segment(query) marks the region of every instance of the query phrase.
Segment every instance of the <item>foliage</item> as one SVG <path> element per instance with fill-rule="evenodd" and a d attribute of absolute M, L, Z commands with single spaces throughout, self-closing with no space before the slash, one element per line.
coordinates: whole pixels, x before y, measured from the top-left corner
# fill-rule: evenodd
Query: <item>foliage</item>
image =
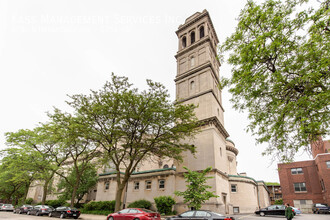
<path fill-rule="evenodd" d="M 172 209 L 174 204 L 176 203 L 174 199 L 170 196 L 161 196 L 154 198 L 158 212 L 160 212 L 162 214 L 168 215 L 172 213 Z"/>
<path fill-rule="evenodd" d="M 77 181 L 77 174 L 73 166 L 70 170 L 70 172 L 66 179 L 62 178 L 59 183 L 58 186 L 58 190 L 63 190 L 62 195 L 59 197 L 63 200 L 70 200 L 72 196 L 73 192 L 73 186 L 78 185 L 78 186 L 75 197 L 75 198 L 78 204 L 88 192 L 91 188 L 92 188 L 97 184 L 98 178 L 97 171 L 93 165 L 89 164 L 84 171 L 80 177 Z M 82 165 L 78 166 L 78 170 L 81 170 L 81 166 Z M 76 182 L 79 181 L 79 184 Z"/>
<path fill-rule="evenodd" d="M 283 199 L 279 199 L 274 201 L 276 202 L 273 204 L 278 205 L 283 205 Z"/>
<path fill-rule="evenodd" d="M 25 200 L 25 204 L 32 204 L 33 200 L 33 198 L 28 198 Z"/>
<path fill-rule="evenodd" d="M 150 209 L 152 205 L 150 201 L 142 199 L 143 200 L 137 200 L 133 202 L 128 205 L 128 208 L 141 208 Z"/>
<path fill-rule="evenodd" d="M 317 141 L 319 137 L 329 135 L 329 124 L 330 118 L 329 109 L 330 91 L 329 87 L 330 65 L 330 31 L 329 0 L 323 1 L 317 10 L 310 9 L 297 11 L 298 6 L 308 0 L 267 0 L 259 6 L 253 0 L 249 0 L 238 18 L 238 24 L 235 31 L 224 43 L 221 47 L 221 53 L 230 52 L 228 63 L 232 65 L 232 78 L 222 80 L 222 87 L 229 83 L 235 110 L 248 110 L 250 122 L 248 128 L 257 138 L 257 143 L 270 143 L 264 154 L 273 155 L 283 161 L 290 161 L 300 148 L 310 151 L 309 145 L 311 141 Z"/>
<path fill-rule="evenodd" d="M 197 131 L 196 129 L 199 125 L 198 121 L 194 114 L 194 105 L 175 105 L 169 98 L 168 92 L 163 85 L 148 80 L 147 82 L 149 89 L 144 91 L 140 92 L 129 83 L 127 77 L 118 77 L 113 74 L 110 82 L 106 82 L 102 89 L 98 91 L 94 91 L 89 95 L 83 95 L 81 94 L 70 96 L 71 100 L 67 103 L 74 108 L 76 117 L 81 119 L 81 126 L 88 131 L 84 133 L 88 139 L 93 140 L 95 144 L 103 148 L 105 163 L 110 161 L 117 173 L 116 211 L 120 210 L 120 205 L 123 191 L 129 178 L 132 173 L 141 162 L 153 156 L 174 158 L 178 160 L 182 160 L 181 152 L 188 150 L 194 152 L 196 147 L 179 141 L 185 138 L 191 138 Z"/>
<path fill-rule="evenodd" d="M 187 167 L 183 167 L 189 172 L 185 173 L 184 174 L 185 182 L 189 185 L 186 185 L 187 188 L 185 192 L 175 191 L 175 195 L 184 197 L 184 202 L 187 203 L 188 207 L 191 207 L 197 210 L 201 208 L 202 204 L 203 203 L 213 197 L 215 198 L 219 196 L 214 194 L 214 192 L 207 191 L 212 187 L 207 185 L 206 184 L 207 179 L 210 179 L 214 177 L 208 177 L 206 176 L 208 172 L 212 170 L 211 166 L 207 168 L 201 172 L 193 171 L 189 170 Z"/>
<path fill-rule="evenodd" d="M 269 186 L 267 185 L 273 186 L 271 185 L 280 186 L 280 184 L 276 182 L 265 182 L 266 185 Z"/>
<path fill-rule="evenodd" d="M 56 200 L 47 200 L 45 203 L 45 205 L 48 205 L 53 207 L 56 208 L 64 205 L 66 202 L 64 199 L 60 199 Z"/>
<path fill-rule="evenodd" d="M 107 216 L 109 214 L 114 212 L 110 210 L 92 210 L 78 209 L 80 210 L 82 214 L 90 214 L 99 215 L 103 215 Z"/>
<path fill-rule="evenodd" d="M 115 200 L 111 201 L 97 201 L 99 202 L 92 201 L 88 203 L 85 204 L 83 210 L 88 211 L 107 211 L 111 213 L 114 212 L 115 206 Z M 93 214 L 92 212 L 91 214 Z"/>

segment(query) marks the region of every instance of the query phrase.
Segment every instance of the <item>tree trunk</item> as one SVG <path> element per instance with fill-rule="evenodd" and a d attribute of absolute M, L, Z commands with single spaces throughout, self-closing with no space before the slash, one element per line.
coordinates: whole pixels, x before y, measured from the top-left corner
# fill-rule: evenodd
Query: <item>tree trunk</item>
<path fill-rule="evenodd" d="M 71 202 L 70 207 L 73 208 L 74 206 L 75 199 L 78 187 L 79 187 L 79 184 L 75 184 L 77 185 L 74 185 L 71 197 Z"/>
<path fill-rule="evenodd" d="M 120 183 L 119 184 L 117 180 L 117 189 L 115 201 L 116 201 L 115 206 L 115 212 L 119 211 L 120 210 L 122 195 L 125 185 L 125 183 L 124 182 Z"/>
<path fill-rule="evenodd" d="M 50 180 L 45 180 L 45 183 L 43 187 L 43 192 L 42 201 L 42 205 L 45 205 L 48 188 L 48 185 Z"/>

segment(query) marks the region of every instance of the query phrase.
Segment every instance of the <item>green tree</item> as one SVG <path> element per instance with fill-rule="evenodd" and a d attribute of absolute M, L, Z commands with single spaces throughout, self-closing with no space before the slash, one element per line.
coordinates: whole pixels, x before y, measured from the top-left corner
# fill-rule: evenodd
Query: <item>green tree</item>
<path fill-rule="evenodd" d="M 98 91 L 94 91 L 89 95 L 73 95 L 68 103 L 74 108 L 77 116 L 82 118 L 82 125 L 88 130 L 89 138 L 93 140 L 96 144 L 103 148 L 104 156 L 104 161 L 110 161 L 116 171 L 117 179 L 116 204 L 115 211 L 120 209 L 122 194 L 127 182 L 139 163 L 153 155 L 161 157 L 170 157 L 178 160 L 182 159 L 180 153 L 186 150 L 195 151 L 195 147 L 184 143 L 181 140 L 192 137 L 197 132 L 196 128 L 199 126 L 197 118 L 194 115 L 194 105 L 176 105 L 170 101 L 168 92 L 163 85 L 147 80 L 149 89 L 141 92 L 133 88 L 126 77 L 118 77 L 113 74 L 111 82 L 106 82 L 103 88 Z"/>
<path fill-rule="evenodd" d="M 232 67 L 232 78 L 222 80 L 222 87 L 228 83 L 231 86 L 229 90 L 233 96 L 231 100 L 234 104 L 235 109 L 248 111 L 250 122 L 248 128 L 257 138 L 257 143 L 270 143 L 264 154 L 277 156 L 281 161 L 290 161 L 300 148 L 310 151 L 309 145 L 311 141 L 317 141 L 319 137 L 329 135 L 329 124 L 330 118 L 329 109 L 330 91 L 329 87 L 330 65 L 330 31 L 329 0 L 323 1 L 317 10 L 311 9 L 303 10 L 299 6 L 307 0 L 267 0 L 259 5 L 253 1 L 249 0 L 238 18 L 238 24 L 234 33 L 221 46 L 220 58 L 226 52 L 230 52 L 228 62 Z"/>
<path fill-rule="evenodd" d="M 96 167 L 98 166 L 96 157 L 100 156 L 100 150 L 88 136 L 90 131 L 85 127 L 81 117 L 75 117 L 68 113 L 64 113 L 55 108 L 54 114 L 48 114 L 51 120 L 50 124 L 54 135 L 59 137 L 57 143 L 61 146 L 61 150 L 63 154 L 67 155 L 67 166 L 62 166 L 55 172 L 71 187 L 67 187 L 67 189 L 73 189 L 70 192 L 71 207 L 73 207 L 76 199 L 81 200 L 81 194 L 86 186 L 85 177 L 86 179 L 88 174 L 93 176 L 88 177 L 88 181 L 94 181 L 95 177 L 94 173 L 92 171 L 92 166 Z"/>
<path fill-rule="evenodd" d="M 183 167 L 189 172 L 185 173 L 184 173 L 185 182 L 187 183 L 186 187 L 187 187 L 186 191 L 182 192 L 179 191 L 175 191 L 175 195 L 184 197 L 184 201 L 188 206 L 197 210 L 201 208 L 202 204 L 203 203 L 211 198 L 214 198 L 219 197 L 213 193 L 215 192 L 211 192 L 207 190 L 213 187 L 206 185 L 207 178 L 208 179 L 214 178 L 205 176 L 213 169 L 210 167 L 207 168 L 201 172 L 193 171 L 189 170 L 187 167 Z"/>
<path fill-rule="evenodd" d="M 24 201 L 28 192 L 29 187 L 32 182 L 37 176 L 38 172 L 34 165 L 38 160 L 39 162 L 41 157 L 39 153 L 30 149 L 26 148 L 8 148 L 0 152 L 3 157 L 0 164 L 0 199 L 8 201 L 12 200 L 15 205 L 20 201 Z"/>
<path fill-rule="evenodd" d="M 71 200 L 74 189 L 74 186 L 79 185 L 77 186 L 79 186 L 76 191 L 75 199 L 77 200 L 76 204 L 78 204 L 89 191 L 92 188 L 97 184 L 98 180 L 97 170 L 95 168 L 92 164 L 89 164 L 82 174 L 80 175 L 82 176 L 78 180 L 77 175 L 77 171 L 76 173 L 73 166 L 70 170 L 71 171 L 69 175 L 65 178 L 67 179 L 62 178 L 58 185 L 58 190 L 63 190 L 61 197 L 64 200 Z M 77 180 L 81 182 L 77 185 Z M 80 171 L 81 169 L 81 164 L 79 168 Z"/>
<path fill-rule="evenodd" d="M 172 209 L 174 204 L 176 203 L 174 199 L 170 196 L 158 196 L 160 197 L 155 197 L 154 200 L 156 204 L 157 210 L 160 214 L 168 215 L 172 214 Z"/>
<path fill-rule="evenodd" d="M 43 189 L 42 204 L 45 204 L 47 193 L 49 192 L 48 188 L 56 172 L 66 160 L 68 156 L 68 153 L 63 151 L 63 149 L 59 142 L 61 140 L 61 136 L 57 135 L 58 134 L 53 131 L 57 130 L 50 124 L 43 124 L 31 130 L 29 129 L 21 129 L 16 132 L 8 132 L 5 134 L 7 143 L 6 144 L 10 146 L 16 146 L 20 148 L 24 149 L 30 152 L 34 152 L 34 155 L 38 155 L 35 160 L 31 161 L 30 165 L 31 169 L 35 170 L 36 174 L 35 179 L 42 180 L 43 182 Z"/>

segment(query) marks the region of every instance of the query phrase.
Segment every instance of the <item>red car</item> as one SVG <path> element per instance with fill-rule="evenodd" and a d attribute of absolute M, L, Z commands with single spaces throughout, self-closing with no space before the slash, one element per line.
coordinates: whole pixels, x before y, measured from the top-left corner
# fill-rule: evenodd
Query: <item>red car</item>
<path fill-rule="evenodd" d="M 128 209 L 124 209 L 116 213 L 109 214 L 107 217 L 107 220 L 161 220 L 160 214 L 157 212 L 141 208 L 126 208 Z"/>

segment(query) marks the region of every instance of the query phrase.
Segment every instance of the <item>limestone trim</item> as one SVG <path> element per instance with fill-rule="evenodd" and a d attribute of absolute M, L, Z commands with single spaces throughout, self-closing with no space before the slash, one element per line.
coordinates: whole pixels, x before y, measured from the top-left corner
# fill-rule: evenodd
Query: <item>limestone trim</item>
<path fill-rule="evenodd" d="M 225 111 L 222 106 L 220 102 L 217 98 L 213 90 L 214 89 L 211 89 L 207 90 L 192 96 L 184 99 L 182 99 L 176 102 L 177 104 L 182 103 L 187 101 L 201 96 L 209 93 L 212 93 L 214 97 L 218 103 L 223 112 L 225 112 Z"/>
<path fill-rule="evenodd" d="M 230 151 L 234 153 L 235 153 L 236 157 L 237 156 L 239 151 L 234 147 L 227 145 L 226 146 L 226 150 Z"/>
<path fill-rule="evenodd" d="M 229 134 L 228 133 L 222 124 L 216 116 L 215 116 L 201 120 L 200 121 L 202 125 L 202 126 L 207 125 L 214 125 L 218 130 L 225 138 L 229 137 Z"/>
<path fill-rule="evenodd" d="M 208 62 L 207 62 L 192 69 L 188 71 L 187 71 L 183 74 L 178 75 L 175 79 L 174 81 L 176 82 L 180 80 L 184 79 L 191 75 L 195 74 L 195 73 L 205 69 L 210 68 L 213 76 L 214 76 L 218 84 L 220 84 L 220 82 L 218 76 L 215 74 L 216 72 L 213 66 L 209 60 Z"/>
<path fill-rule="evenodd" d="M 211 172 L 215 173 L 227 179 L 229 178 L 227 174 L 224 172 L 223 172 L 216 168 L 213 169 L 209 172 Z M 185 176 L 182 174 L 187 173 L 189 172 L 177 172 L 176 175 L 179 176 Z M 203 170 L 194 170 L 197 172 L 203 172 Z"/>
<path fill-rule="evenodd" d="M 177 31 L 176 32 L 177 36 L 178 34 L 178 33 L 187 27 L 195 23 L 200 20 L 206 16 L 207 16 L 208 20 L 210 24 L 210 26 L 212 30 L 215 35 L 215 37 L 218 43 L 219 41 L 219 40 L 216 34 L 216 32 L 213 25 L 212 21 L 209 14 L 207 10 L 202 10 L 204 11 L 193 19 L 189 21 L 184 24 L 180 25 Z M 191 16 L 186 20 L 189 20 L 189 18 L 194 16 L 196 13 L 195 14 Z"/>
<path fill-rule="evenodd" d="M 180 56 L 198 47 L 206 42 L 209 42 L 210 47 L 211 46 L 213 54 L 216 58 L 217 54 L 217 51 L 213 44 L 212 44 L 210 36 L 205 36 L 203 39 L 199 40 L 192 44 L 178 51 L 176 55 L 175 56 L 176 59 Z M 217 59 L 215 59 L 219 66 L 221 66 L 221 64 L 219 60 Z"/>

